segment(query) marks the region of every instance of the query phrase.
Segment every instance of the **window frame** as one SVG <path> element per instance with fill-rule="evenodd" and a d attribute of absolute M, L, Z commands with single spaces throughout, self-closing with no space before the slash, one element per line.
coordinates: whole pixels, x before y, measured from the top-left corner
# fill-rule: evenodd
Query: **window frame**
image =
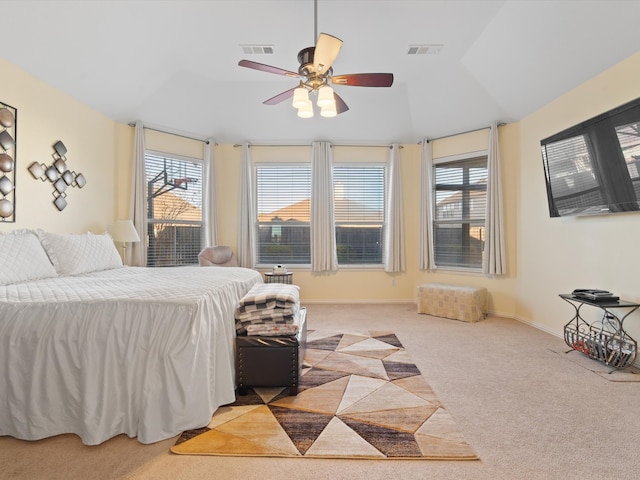
<path fill-rule="evenodd" d="M 146 238 L 147 244 L 147 265 L 152 268 L 194 265 L 198 265 L 197 255 L 204 247 L 206 235 L 206 230 L 208 227 L 208 219 L 204 214 L 208 179 L 206 175 L 206 159 L 149 149 L 145 149 L 145 162 L 144 166 L 145 176 L 145 188 L 147 189 L 145 197 L 146 203 L 145 207 L 147 226 Z M 200 221 L 187 219 L 178 221 L 170 218 L 150 218 L 148 187 L 150 182 L 146 179 L 148 174 L 147 165 L 147 156 L 168 159 L 200 165 L 200 206 L 200 217 Z M 167 224 L 175 226 L 200 226 L 200 241 L 198 252 L 191 252 L 195 254 L 194 262 L 190 263 L 181 262 L 161 265 L 156 265 L 157 252 L 155 257 L 151 259 L 152 243 L 151 232 L 156 224 Z"/>
<path fill-rule="evenodd" d="M 258 168 L 266 168 L 289 169 L 304 168 L 309 170 L 309 203 L 311 199 L 312 171 L 311 162 L 305 161 L 253 161 L 253 187 L 256 217 L 254 226 L 255 236 L 255 244 L 256 268 L 273 268 L 274 262 L 264 263 L 260 257 L 260 231 L 261 223 L 259 219 L 260 215 L 259 208 L 258 173 Z M 310 242 L 311 218 L 311 205 L 309 211 L 309 219 L 306 224 L 309 234 L 309 242 L 308 246 L 309 254 L 309 261 L 305 263 L 292 263 L 287 259 L 280 259 L 274 264 L 285 264 L 289 269 L 293 268 L 310 269 L 311 265 L 311 247 Z"/>
<path fill-rule="evenodd" d="M 389 190 L 389 185 L 388 162 L 380 161 L 369 161 L 362 160 L 358 161 L 334 161 L 332 168 L 332 178 L 334 186 L 334 220 L 336 240 L 336 249 L 338 249 L 338 228 L 341 223 L 337 221 L 336 206 L 336 195 L 335 168 L 382 168 L 383 174 L 382 209 L 382 220 L 380 223 L 380 249 L 381 251 L 380 262 L 372 263 L 340 263 L 338 255 L 338 266 L 342 269 L 380 269 L 384 268 L 385 256 L 385 249 L 384 244 L 388 218 L 387 211 L 387 197 Z M 356 222 L 372 226 L 375 222 Z"/>
<path fill-rule="evenodd" d="M 480 262 L 478 266 L 462 265 L 438 265 L 436 250 L 437 248 L 437 226 L 443 224 L 467 224 L 469 229 L 474 227 L 483 229 L 486 232 L 486 194 L 488 185 L 485 181 L 485 186 L 484 190 L 485 196 L 485 206 L 482 220 L 478 219 L 470 219 L 466 221 L 457 218 L 449 220 L 438 220 L 436 216 L 437 201 L 437 193 L 442 190 L 438 190 L 436 182 L 436 170 L 444 165 L 455 163 L 460 164 L 483 160 L 488 174 L 488 150 L 479 150 L 450 156 L 435 158 L 433 160 L 432 173 L 432 191 L 430 197 L 430 207 L 432 220 L 431 237 L 433 248 L 434 270 L 465 272 L 476 274 L 482 274 L 482 267 L 486 244 L 483 243 L 481 254 Z M 468 197 L 470 209 L 473 202 L 473 198 L 469 197 Z M 478 187 L 464 189 L 468 191 L 478 190 Z M 485 234 L 483 242 L 486 242 L 486 233 Z"/>

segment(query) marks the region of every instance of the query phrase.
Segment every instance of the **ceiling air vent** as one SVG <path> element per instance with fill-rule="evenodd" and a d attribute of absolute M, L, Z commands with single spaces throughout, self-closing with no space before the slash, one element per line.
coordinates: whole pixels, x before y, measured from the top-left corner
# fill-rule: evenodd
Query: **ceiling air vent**
<path fill-rule="evenodd" d="M 440 53 L 440 52 L 444 45 L 440 44 L 433 44 L 431 45 L 409 45 L 407 52 L 408 55 L 432 55 Z"/>
<path fill-rule="evenodd" d="M 249 55 L 274 55 L 274 45 L 240 45 L 241 48 L 244 54 Z"/>

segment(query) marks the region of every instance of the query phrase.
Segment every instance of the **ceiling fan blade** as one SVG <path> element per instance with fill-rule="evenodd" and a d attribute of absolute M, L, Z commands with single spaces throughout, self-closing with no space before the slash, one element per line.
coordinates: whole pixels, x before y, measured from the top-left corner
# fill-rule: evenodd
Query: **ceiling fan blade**
<path fill-rule="evenodd" d="M 280 103 L 285 100 L 292 97 L 294 93 L 294 90 L 298 87 L 294 87 L 275 96 L 263 102 L 263 104 L 270 105 L 275 105 Z"/>
<path fill-rule="evenodd" d="M 314 57 L 314 71 L 317 73 L 323 74 L 328 71 L 335 60 L 340 50 L 343 43 L 340 39 L 331 35 L 323 33 L 320 33 L 315 46 Z"/>
<path fill-rule="evenodd" d="M 271 73 L 297 78 L 301 76 L 297 73 L 293 72 L 276 67 L 248 60 L 241 60 L 237 65 L 241 66 Z"/>
<path fill-rule="evenodd" d="M 349 108 L 344 101 L 338 94 L 334 92 L 334 97 L 336 104 L 336 110 L 337 114 L 340 114 L 345 112 L 349 110 Z"/>
<path fill-rule="evenodd" d="M 331 77 L 332 83 L 339 85 L 372 87 L 390 87 L 393 83 L 394 78 L 392 73 L 363 73 L 361 74 L 350 74 L 333 76 Z"/>

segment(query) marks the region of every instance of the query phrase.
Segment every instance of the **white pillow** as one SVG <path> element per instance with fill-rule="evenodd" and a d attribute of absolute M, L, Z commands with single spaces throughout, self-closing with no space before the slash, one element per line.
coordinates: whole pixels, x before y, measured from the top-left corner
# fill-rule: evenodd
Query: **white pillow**
<path fill-rule="evenodd" d="M 84 234 L 55 234 L 39 230 L 38 234 L 45 250 L 59 275 L 74 275 L 123 267 L 123 263 L 111 236 L 107 233 L 99 235 L 90 233 Z"/>
<path fill-rule="evenodd" d="M 6 234 L 0 234 L 0 286 L 53 277 L 57 276 L 56 271 L 47 256 L 35 232 L 27 230 L 19 230 Z"/>

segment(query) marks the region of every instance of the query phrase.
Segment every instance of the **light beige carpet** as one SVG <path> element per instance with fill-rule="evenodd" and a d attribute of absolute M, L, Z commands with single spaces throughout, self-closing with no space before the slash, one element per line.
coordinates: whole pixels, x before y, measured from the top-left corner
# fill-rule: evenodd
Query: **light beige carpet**
<path fill-rule="evenodd" d="M 217 410 L 208 426 L 183 433 L 171 450 L 177 454 L 202 455 L 338 458 L 378 459 L 473 460 L 478 458 L 445 408 L 439 401 L 393 332 L 362 331 L 345 333 L 314 331 L 308 333 L 305 361 L 309 367 L 304 369 L 298 396 L 289 396 L 286 388 L 253 388 L 244 396 L 238 396 L 235 403 Z"/>

